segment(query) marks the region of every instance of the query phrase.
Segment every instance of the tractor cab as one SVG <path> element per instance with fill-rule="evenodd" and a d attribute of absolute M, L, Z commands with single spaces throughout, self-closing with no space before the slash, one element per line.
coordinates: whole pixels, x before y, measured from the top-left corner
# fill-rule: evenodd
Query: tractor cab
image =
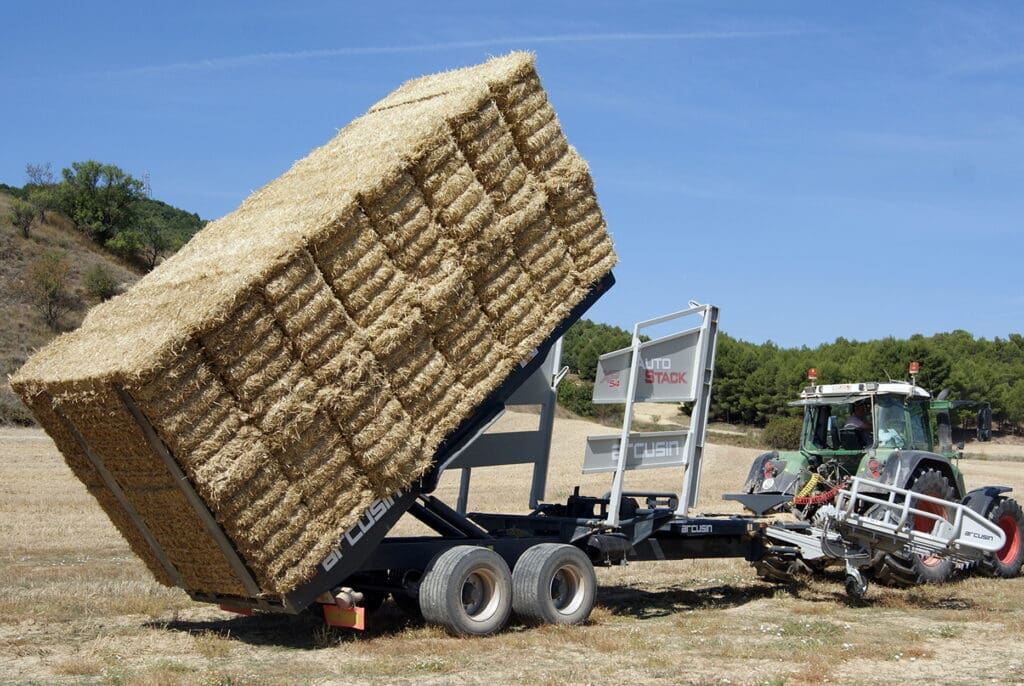
<path fill-rule="evenodd" d="M 817 508 L 833 499 L 844 483 L 855 477 L 904 488 L 912 486 L 915 478 L 928 471 L 935 471 L 951 485 L 953 497 L 960 498 L 966 493 L 961 472 L 952 459 L 959 457 L 963 444 L 953 445 L 951 413 L 957 410 L 977 407 L 977 437 L 983 441 L 991 436 L 991 409 L 988 403 L 969 400 L 947 400 L 948 389 L 941 392 L 935 399 L 915 382 L 920 366 L 912 361 L 909 370 L 912 381 L 869 382 L 817 385 L 817 370 L 812 368 L 807 375 L 811 382 L 790 405 L 805 409 L 799 450 L 767 452 L 759 456 L 752 465 L 739 500 L 756 513 L 791 504 L 794 511 L 810 516 Z"/>
<path fill-rule="evenodd" d="M 799 399 L 789 405 L 804 407 L 804 420 L 801 438 L 801 450 L 809 455 L 834 458 L 848 457 L 858 461 L 860 456 L 869 451 L 903 449 L 932 451 L 933 447 L 929 425 L 929 393 L 913 384 L 901 382 L 871 383 L 818 385 L 805 388 Z"/>

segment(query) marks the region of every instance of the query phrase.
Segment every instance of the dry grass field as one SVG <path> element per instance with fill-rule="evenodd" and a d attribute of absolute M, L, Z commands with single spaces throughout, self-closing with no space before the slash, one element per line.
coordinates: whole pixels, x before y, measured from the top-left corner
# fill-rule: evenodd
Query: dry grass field
<path fill-rule="evenodd" d="M 362 633 L 327 629 L 312 618 L 240 617 L 191 602 L 182 592 L 157 585 L 65 466 L 50 440 L 39 430 L 1 428 L 0 433 L 0 683 L 79 684 L 505 683 L 828 684 L 1024 684 L 1024 579 L 1000 581 L 971 577 L 949 585 L 900 590 L 873 585 L 864 603 L 847 602 L 838 575 L 787 588 L 764 583 L 741 561 L 693 561 L 637 564 L 597 571 L 601 587 L 592 620 L 586 626 L 527 628 L 514 624 L 501 634 L 483 639 L 458 639 L 408 618 L 387 603 Z M 608 478 L 579 477 L 584 435 L 610 431 L 578 420 L 558 420 L 547 500 L 562 500 L 578 482 L 592 495 L 607 491 Z M 738 489 L 757 450 L 712 445 L 707 448 L 701 509 L 708 512 L 728 510 L 717 495 Z M 524 511 L 529 480 L 519 467 L 475 472 L 470 509 Z M 1023 445 L 993 447 L 968 446 L 968 453 L 991 452 L 988 460 L 963 460 L 969 487 L 1002 482 L 1024 493 Z M 669 470 L 627 474 L 627 487 L 676 488 L 681 475 Z M 536 417 L 511 413 L 502 421 L 507 428 L 523 427 Z M 454 498 L 456 478 L 448 475 L 440 493 Z"/>

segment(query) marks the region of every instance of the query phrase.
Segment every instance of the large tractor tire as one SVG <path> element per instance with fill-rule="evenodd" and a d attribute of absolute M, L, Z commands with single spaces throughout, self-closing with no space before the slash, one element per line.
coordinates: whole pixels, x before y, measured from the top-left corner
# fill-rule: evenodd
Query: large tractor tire
<path fill-rule="evenodd" d="M 1010 578 L 1020 575 L 1024 556 L 1024 514 L 1019 504 L 1011 498 L 999 498 L 989 514 L 989 519 L 1002 529 L 1006 537 L 1006 542 L 1002 549 L 985 557 L 978 565 L 978 570 L 984 574 L 995 577 Z"/>
<path fill-rule="evenodd" d="M 948 581 L 955 571 L 953 562 L 949 559 L 914 554 L 909 556 L 886 553 L 879 553 L 872 562 L 871 569 L 873 575 L 879 582 L 897 586 L 911 586 L 926 583 L 942 583 Z M 908 490 L 925 495 L 948 500 L 956 500 L 956 492 L 946 476 L 934 469 L 926 469 L 913 480 Z M 951 519 L 953 514 L 940 505 L 919 500 L 911 504 L 914 508 Z M 912 524 L 915 530 L 927 533 L 932 531 L 934 520 L 918 516 Z"/>
<path fill-rule="evenodd" d="M 513 573 L 513 607 L 515 612 L 524 622 L 534 624 L 546 623 L 567 625 L 584 623 L 588 618 L 595 603 L 597 581 L 593 566 L 587 555 L 573 545 L 545 543 L 530 547 L 516 563 Z"/>
<path fill-rule="evenodd" d="M 442 626 L 456 636 L 480 636 L 492 634 L 503 628 L 511 615 L 512 603 L 512 580 L 511 573 L 504 559 L 492 550 L 480 546 L 455 546 L 441 553 L 431 562 L 424 574 L 419 588 L 419 605 L 425 620 Z"/>

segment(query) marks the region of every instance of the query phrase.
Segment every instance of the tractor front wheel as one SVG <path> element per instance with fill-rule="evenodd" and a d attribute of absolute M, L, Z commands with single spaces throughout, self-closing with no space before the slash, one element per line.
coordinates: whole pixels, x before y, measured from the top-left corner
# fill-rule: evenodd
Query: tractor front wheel
<path fill-rule="evenodd" d="M 924 583 L 942 583 L 948 581 L 954 573 L 954 565 L 950 559 L 916 554 L 906 555 L 884 553 L 876 556 L 871 566 L 874 577 L 880 582 L 898 586 L 911 586 Z M 927 469 L 919 474 L 908 490 L 921 494 L 950 501 L 955 500 L 955 491 L 947 477 L 934 469 Z M 940 505 L 915 499 L 911 504 L 914 508 L 948 519 L 953 518 L 946 508 Z M 916 517 L 912 524 L 914 530 L 930 534 L 936 524 L 936 520 L 926 517 Z"/>

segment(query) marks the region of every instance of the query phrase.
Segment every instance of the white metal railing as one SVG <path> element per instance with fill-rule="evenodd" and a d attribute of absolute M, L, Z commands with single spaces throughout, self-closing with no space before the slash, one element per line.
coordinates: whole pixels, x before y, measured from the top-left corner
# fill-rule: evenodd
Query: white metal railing
<path fill-rule="evenodd" d="M 847 533 L 883 536 L 902 542 L 915 553 L 926 555 L 957 556 L 976 558 L 982 553 L 999 551 L 1006 543 L 1005 535 L 998 525 L 963 504 L 860 478 L 854 476 L 848 489 L 839 490 L 833 517 L 836 525 Z M 918 507 L 922 502 L 940 506 L 944 512 L 938 513 Z M 884 491 L 884 495 L 862 493 L 862 487 L 876 491 Z M 930 527 L 919 527 L 921 519 L 933 522 Z"/>

